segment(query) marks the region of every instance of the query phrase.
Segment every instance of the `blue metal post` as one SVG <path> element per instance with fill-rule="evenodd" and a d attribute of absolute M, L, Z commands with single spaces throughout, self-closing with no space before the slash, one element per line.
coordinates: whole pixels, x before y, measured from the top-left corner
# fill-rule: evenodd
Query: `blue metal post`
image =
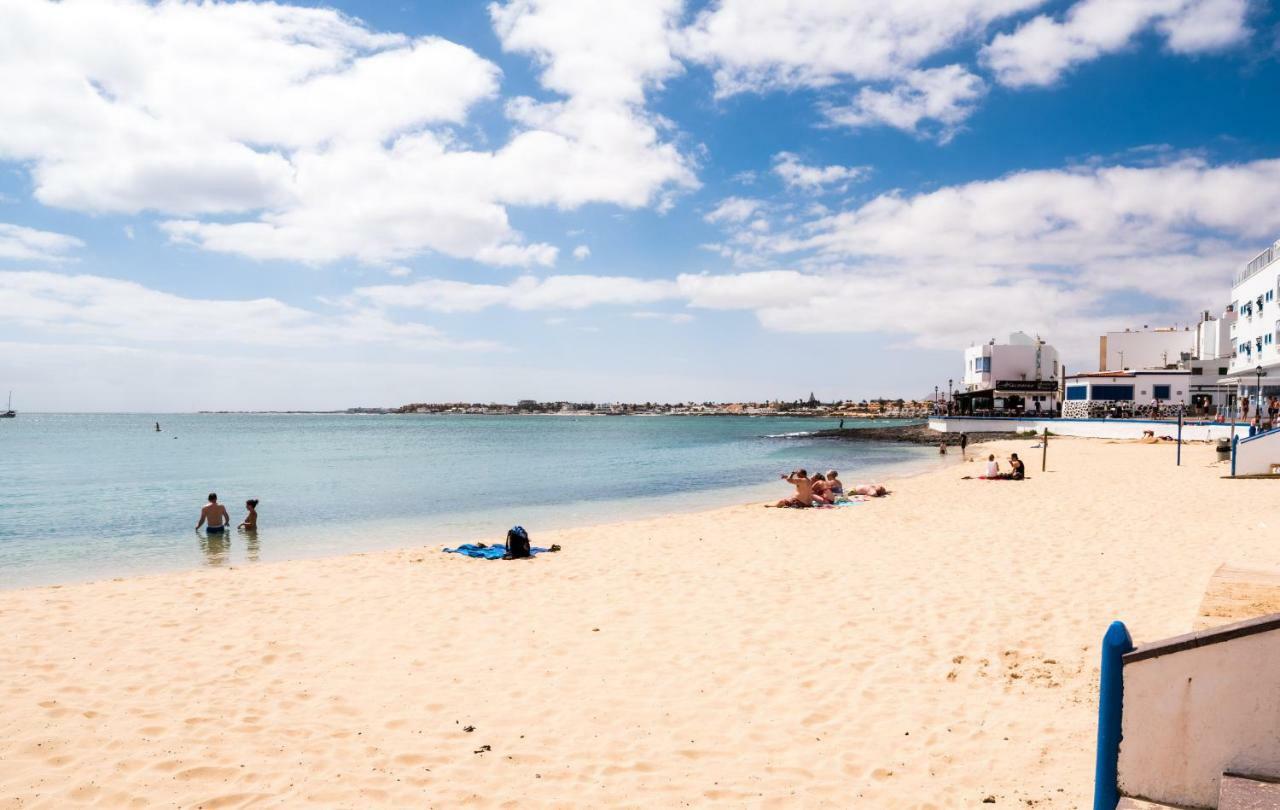
<path fill-rule="evenodd" d="M 1098 731 L 1095 779 L 1094 810 L 1115 810 L 1119 800 L 1118 785 L 1118 760 L 1122 726 L 1123 698 L 1123 655 L 1133 650 L 1132 640 L 1124 624 L 1114 620 L 1106 632 L 1102 644 Z"/>
<path fill-rule="evenodd" d="M 1231 443 L 1231 477 L 1235 477 L 1236 475 L 1237 446 L 1239 441 L 1239 436 L 1233 432 Z"/>

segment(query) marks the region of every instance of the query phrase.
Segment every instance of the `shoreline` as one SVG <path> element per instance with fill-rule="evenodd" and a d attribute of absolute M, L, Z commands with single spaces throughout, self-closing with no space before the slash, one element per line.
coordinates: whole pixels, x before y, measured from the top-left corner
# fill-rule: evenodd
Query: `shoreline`
<path fill-rule="evenodd" d="M 778 482 L 766 480 L 758 483 L 666 494 L 481 509 L 437 515 L 413 515 L 346 523 L 329 522 L 263 528 L 257 535 L 259 559 L 245 559 L 245 536 L 234 530 L 219 540 L 218 562 L 210 562 L 210 553 L 204 550 L 205 534 L 174 529 L 174 544 L 188 545 L 196 540 L 206 558 L 186 564 L 172 564 L 168 561 L 146 562 L 123 571 L 102 565 L 102 570 L 44 576 L 37 573 L 45 567 L 30 566 L 8 582 L 0 582 L 0 594 L 31 588 L 63 587 L 214 569 L 241 568 L 298 561 L 339 559 L 348 555 L 379 553 L 476 542 L 497 543 L 510 525 L 525 525 L 534 535 L 534 545 L 542 534 L 705 512 L 776 501 L 788 490 Z M 946 461 L 931 455 L 853 470 L 853 475 L 891 481 L 915 477 L 952 463 L 950 455 Z M 356 548 L 342 548 L 343 538 L 354 534 L 373 539 Z M 551 517 L 527 518 L 548 511 Z"/>
<path fill-rule="evenodd" d="M 178 575 L 205 570 L 230 570 L 307 561 L 338 560 L 348 556 L 411 551 L 470 543 L 499 543 L 512 518 L 495 516 L 518 508 L 504 510 L 490 509 L 450 514 L 449 521 L 468 523 L 486 522 L 494 524 L 490 528 L 448 529 L 449 522 L 426 524 L 430 539 L 420 542 L 408 542 L 409 535 L 423 531 L 423 517 L 411 516 L 348 524 L 310 524 L 261 530 L 256 541 L 269 544 L 273 535 L 322 537 L 320 550 L 295 549 L 281 556 L 258 560 L 233 561 L 229 555 L 224 562 L 174 566 L 162 565 L 118 573 L 100 572 L 43 582 L 0 584 L 0 595 L 30 589 L 57 588 Z M 784 496 L 788 488 L 775 480 L 755 484 L 662 495 L 638 496 L 614 500 L 573 501 L 552 505 L 558 512 L 575 516 L 527 526 L 535 535 L 533 545 L 539 545 L 538 535 L 575 530 L 603 529 L 632 522 L 706 513 L 772 503 Z M 871 467 L 875 481 L 898 481 L 926 475 L 959 461 L 930 456 Z M 327 542 L 355 531 L 379 539 L 360 549 L 326 548 Z M 224 544 L 245 543 L 245 535 L 233 530 L 219 541 Z M 708 506 L 701 502 L 724 497 L 739 499 Z M 616 518 L 604 517 L 609 512 L 622 513 Z"/>
<path fill-rule="evenodd" d="M 372 806 L 477 804 L 671 806 L 683 803 L 830 806 L 977 806 L 985 799 L 1059 809 L 1086 805 L 1092 785 L 1098 643 L 1111 619 L 1124 619 L 1140 643 L 1189 630 L 1210 574 L 1223 562 L 1280 565 L 1272 537 L 1280 515 L 1267 481 L 1225 481 L 1211 445 L 1184 446 L 1181 468 L 1168 445 L 1065 438 L 1054 443 L 1048 473 L 1032 468 L 1026 482 L 963 480 L 968 471 L 951 464 L 894 482 L 894 495 L 838 510 L 779 510 L 742 505 L 544 532 L 534 542 L 564 549 L 528 562 L 486 562 L 441 554 L 436 545 L 1 592 L 0 607 L 16 642 L 0 651 L 0 677 L 9 685 L 0 738 L 0 792 L 23 806 L 60 807 L 71 803 Z M 1231 495 L 1259 502 L 1225 545 L 1219 521 L 1198 505 Z M 1000 458 L 1032 443 L 1020 440 L 989 445 Z"/>

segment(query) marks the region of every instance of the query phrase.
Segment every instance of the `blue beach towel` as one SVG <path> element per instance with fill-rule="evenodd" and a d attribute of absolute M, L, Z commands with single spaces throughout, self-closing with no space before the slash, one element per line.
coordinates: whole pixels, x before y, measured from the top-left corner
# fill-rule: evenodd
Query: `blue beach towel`
<path fill-rule="evenodd" d="M 443 548 L 444 553 L 455 553 L 468 557 L 480 559 L 495 560 L 501 559 L 506 553 L 506 545 L 499 544 L 483 547 L 473 544 L 463 544 L 455 548 Z M 530 550 L 531 556 L 541 553 L 550 552 L 549 548 L 533 547 Z"/>

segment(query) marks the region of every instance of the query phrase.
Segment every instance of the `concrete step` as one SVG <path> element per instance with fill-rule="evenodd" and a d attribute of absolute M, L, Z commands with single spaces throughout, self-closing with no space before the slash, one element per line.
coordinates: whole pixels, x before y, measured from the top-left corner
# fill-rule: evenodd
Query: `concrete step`
<path fill-rule="evenodd" d="M 1224 773 L 1220 783 L 1218 810 L 1275 810 L 1280 807 L 1280 781 L 1267 778 L 1253 777 L 1243 775 Z"/>

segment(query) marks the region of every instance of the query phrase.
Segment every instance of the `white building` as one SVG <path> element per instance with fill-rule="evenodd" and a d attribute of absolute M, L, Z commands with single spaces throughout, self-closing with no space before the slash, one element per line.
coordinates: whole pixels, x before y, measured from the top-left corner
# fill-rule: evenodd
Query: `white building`
<path fill-rule="evenodd" d="M 1056 409 L 1060 366 L 1058 351 L 1039 338 L 1033 338 L 1022 332 L 1010 334 L 1008 344 L 997 344 L 993 338 L 987 343 L 969 347 L 965 352 L 965 370 L 961 390 L 956 396 L 956 404 L 963 413 L 1022 411 L 1028 413 L 1041 412 L 1048 413 Z"/>
<path fill-rule="evenodd" d="M 1192 415 L 1204 415 L 1223 398 L 1226 388 L 1217 383 L 1219 376 L 1217 367 L 1197 365 L 1185 368 L 1103 371 L 1066 375 L 1064 382 L 1065 396 L 1062 415 L 1066 418 L 1097 418 L 1115 414 L 1131 417 L 1155 418 L 1176 416 L 1180 410 Z"/>
<path fill-rule="evenodd" d="M 1227 366 L 1232 355 L 1235 350 L 1232 344 L 1232 330 L 1237 316 L 1233 308 L 1229 306 L 1218 318 L 1213 318 L 1207 310 L 1201 314 L 1201 319 L 1196 329 L 1196 340 L 1193 360 L 1200 361 L 1208 365 L 1210 360 L 1221 360 L 1220 365 Z M 1229 372 L 1223 371 L 1222 377 Z"/>
<path fill-rule="evenodd" d="M 1255 405 L 1258 401 L 1258 371 L 1262 372 L 1262 397 L 1280 394 L 1280 260 L 1280 240 L 1255 257 L 1234 275 L 1232 289 L 1232 308 L 1237 316 L 1231 334 L 1234 350 L 1229 367 L 1229 375 L 1238 381 L 1242 394 L 1250 397 Z"/>
<path fill-rule="evenodd" d="M 1152 329 L 1145 326 L 1140 330 L 1129 330 L 1109 332 L 1099 337 L 1099 371 L 1134 369 L 1165 368 L 1179 363 L 1185 356 L 1189 358 L 1195 352 L 1198 333 L 1189 327 L 1182 329 L 1167 327 Z"/>

